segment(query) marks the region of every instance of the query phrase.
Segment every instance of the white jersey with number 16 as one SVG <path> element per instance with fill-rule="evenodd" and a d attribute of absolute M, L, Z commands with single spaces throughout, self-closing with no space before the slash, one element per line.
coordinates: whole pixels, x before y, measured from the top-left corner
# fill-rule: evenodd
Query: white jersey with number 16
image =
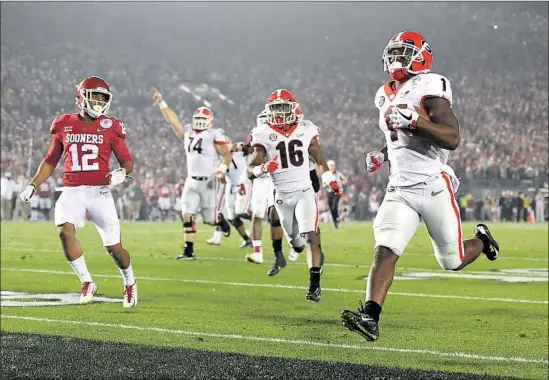
<path fill-rule="evenodd" d="M 319 132 L 317 127 L 311 122 L 307 120 L 302 120 L 293 125 L 288 131 L 284 131 L 278 128 L 265 125 L 256 127 L 252 131 L 252 145 L 260 145 L 265 148 L 268 160 L 278 157 L 279 168 L 271 174 L 274 186 L 277 191 L 287 192 L 306 189 L 311 186 L 309 171 L 309 156 L 308 152 L 312 139 L 318 138 Z"/>

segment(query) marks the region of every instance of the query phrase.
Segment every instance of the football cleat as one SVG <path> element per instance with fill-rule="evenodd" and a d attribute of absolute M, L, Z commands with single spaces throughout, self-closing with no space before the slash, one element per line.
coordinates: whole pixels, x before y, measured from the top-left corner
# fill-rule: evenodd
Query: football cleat
<path fill-rule="evenodd" d="M 87 304 L 92 302 L 94 296 L 97 292 L 97 285 L 93 282 L 84 282 L 83 284 L 82 282 L 81 293 L 79 303 L 82 304 Z"/>
<path fill-rule="evenodd" d="M 273 276 L 279 273 L 281 269 L 287 266 L 287 263 L 284 256 L 282 251 L 275 251 L 274 253 L 274 257 L 275 259 L 272 268 L 266 273 L 270 276 Z"/>
<path fill-rule="evenodd" d="M 245 257 L 247 261 L 251 263 L 262 264 L 263 262 L 263 254 L 259 252 L 255 252 L 253 253 L 247 254 Z"/>
<path fill-rule="evenodd" d="M 295 251 L 296 250 L 292 247 L 291 246 L 289 253 L 289 257 L 288 257 L 291 262 L 293 262 L 297 261 L 298 257 L 299 257 L 299 253 Z"/>
<path fill-rule="evenodd" d="M 128 308 L 135 307 L 137 304 L 137 286 L 135 281 L 133 285 L 128 285 L 124 286 L 124 291 L 123 306 L 124 308 Z"/>
<path fill-rule="evenodd" d="M 211 245 L 220 245 L 220 241 L 214 237 L 213 237 L 208 240 L 206 240 L 206 244 Z"/>
<path fill-rule="evenodd" d="M 361 301 L 357 313 L 346 309 L 341 312 L 341 317 L 343 325 L 352 332 L 356 332 L 364 338 L 369 341 L 374 341 L 378 339 L 379 335 L 379 331 L 378 322 L 373 318 L 364 312 L 364 307 Z"/>
<path fill-rule="evenodd" d="M 239 248 L 246 248 L 250 247 L 251 249 L 252 245 L 252 241 L 250 240 L 242 240 L 241 244 L 240 244 Z"/>
<path fill-rule="evenodd" d="M 183 254 L 178 255 L 176 259 L 179 260 L 196 260 L 196 256 L 192 253 L 188 254 L 184 252 L 185 253 L 181 253 Z"/>
<path fill-rule="evenodd" d="M 306 295 L 306 300 L 314 302 L 319 302 L 321 298 L 321 289 L 319 284 L 311 284 L 308 291 Z"/>
<path fill-rule="evenodd" d="M 477 224 L 475 227 L 475 236 L 480 239 L 484 242 L 484 247 L 482 252 L 483 252 L 491 262 L 497 259 L 499 254 L 499 245 L 492 236 L 487 226 L 483 224 Z"/>

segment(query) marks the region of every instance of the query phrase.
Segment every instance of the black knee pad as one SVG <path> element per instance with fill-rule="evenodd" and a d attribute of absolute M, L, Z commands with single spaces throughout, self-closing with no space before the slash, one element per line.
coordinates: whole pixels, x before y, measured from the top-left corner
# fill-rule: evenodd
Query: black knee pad
<path fill-rule="evenodd" d="M 183 221 L 183 226 L 185 234 L 186 233 L 195 233 L 196 231 L 195 223 L 194 222 L 194 218 L 190 218 L 192 219 L 189 221 Z"/>
<path fill-rule="evenodd" d="M 240 228 L 243 224 L 242 220 L 238 217 L 237 217 L 233 220 L 229 220 L 229 221 L 236 229 Z"/>
<path fill-rule="evenodd" d="M 269 206 L 268 210 L 267 211 L 267 216 L 269 220 L 275 220 L 279 219 L 278 213 L 277 212 L 274 206 Z"/>
<path fill-rule="evenodd" d="M 293 247 L 294 250 L 298 253 L 300 253 L 304 251 L 305 249 L 305 244 L 304 246 L 298 247 Z"/>
<path fill-rule="evenodd" d="M 269 219 L 270 226 L 273 228 L 277 227 L 281 227 L 281 224 L 279 219 L 274 219 L 276 220 Z"/>

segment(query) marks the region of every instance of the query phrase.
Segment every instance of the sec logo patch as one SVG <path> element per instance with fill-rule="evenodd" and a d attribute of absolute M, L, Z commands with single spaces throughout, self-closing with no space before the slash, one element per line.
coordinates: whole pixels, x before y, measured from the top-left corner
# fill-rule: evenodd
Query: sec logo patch
<path fill-rule="evenodd" d="M 277 139 L 277 135 L 275 134 L 271 134 L 270 133 L 269 138 L 271 141 L 276 141 Z"/>

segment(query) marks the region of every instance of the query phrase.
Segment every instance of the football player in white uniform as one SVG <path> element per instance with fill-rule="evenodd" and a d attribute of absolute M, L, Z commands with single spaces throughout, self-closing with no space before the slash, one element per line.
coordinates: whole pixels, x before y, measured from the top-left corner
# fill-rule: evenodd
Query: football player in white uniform
<path fill-rule="evenodd" d="M 246 211 L 246 202 L 237 202 L 239 192 L 245 191 L 246 184 L 242 183 L 242 179 L 245 175 L 246 163 L 245 152 L 236 150 L 238 146 L 243 145 L 242 143 L 231 144 L 230 148 L 232 156 L 232 160 L 226 175 L 227 181 L 225 192 L 225 207 L 223 215 L 227 215 L 228 220 L 236 229 L 244 241 L 240 248 L 252 246 L 252 242 L 245 229 L 241 218 Z M 213 237 L 206 242 L 211 245 L 220 245 L 222 233 L 221 226 L 216 226 Z M 249 181 L 247 178 L 245 178 L 248 183 Z"/>
<path fill-rule="evenodd" d="M 306 156 L 311 155 L 315 162 L 323 169 L 322 181 L 329 184 L 334 191 L 339 192 L 341 188 L 331 174 L 321 153 L 318 141 L 318 128 L 309 121 L 299 121 L 295 112 L 299 105 L 290 91 L 279 89 L 270 94 L 266 102 L 267 124 L 256 127 L 252 132 L 252 143 L 254 150 L 249 160 L 247 171 L 250 180 L 269 172 L 274 186 L 274 204 L 284 231 L 293 247 L 302 251 L 308 241 L 311 245 L 312 263 L 310 270 L 310 281 L 306 299 L 315 302 L 320 301 L 321 293 L 320 283 L 321 267 L 321 254 L 317 232 L 318 226 L 318 205 L 309 175 L 309 161 Z"/>
<path fill-rule="evenodd" d="M 379 89 L 375 97 L 375 105 L 379 110 L 379 127 L 385 135 L 387 145 L 379 151 L 369 153 L 366 157 L 368 172 L 377 171 L 384 161 L 390 161 L 390 175 L 387 191 L 373 224 L 375 240 L 374 260 L 369 273 L 365 304 L 359 306 L 358 313 L 343 309 L 341 316 L 344 326 L 372 342 L 379 337 L 378 323 L 383 303 L 392 282 L 396 263 L 415 232 L 421 217 L 424 221 L 430 235 L 435 257 L 443 269 L 458 271 L 475 261 L 482 252 L 492 261 L 498 257 L 499 247 L 486 226 L 479 223 L 475 228 L 475 238 L 463 241 L 459 209 L 454 196 L 460 183 L 453 170 L 446 164 L 449 152 L 457 149 L 460 139 L 459 125 L 452 109 L 452 93 L 449 80 L 443 76 L 430 72 L 432 57 L 431 49 L 423 37 L 415 32 L 406 31 L 393 36 L 383 52 L 384 69 L 392 80 Z"/>
<path fill-rule="evenodd" d="M 262 235 L 262 226 L 264 218 L 268 215 L 269 208 L 273 205 L 274 200 L 272 194 L 274 189 L 269 174 L 267 173 L 257 177 L 252 180 L 251 208 L 252 214 L 252 253 L 246 255 L 246 259 L 250 262 L 260 264 L 263 262 Z M 256 127 L 266 124 L 266 120 L 267 116 L 264 110 L 257 116 L 256 123 Z M 244 147 L 247 151 L 248 155 L 252 152 L 251 145 Z M 271 224 L 271 227 L 278 227 Z M 280 249 L 274 251 L 281 251 L 281 246 Z M 280 230 L 280 235 L 283 233 Z M 279 236 L 281 241 L 282 236 Z"/>
<path fill-rule="evenodd" d="M 184 140 L 184 144 L 187 161 L 187 174 L 181 198 L 182 207 L 183 231 L 185 245 L 182 253 L 176 258 L 183 260 L 195 260 L 194 244 L 196 229 L 194 221 L 194 216 L 200 207 L 201 212 L 204 223 L 211 225 L 219 225 L 226 236 L 230 234 L 230 226 L 221 214 L 225 190 L 225 175 L 232 161 L 229 141 L 222 129 L 213 128 L 214 120 L 212 111 L 206 107 L 199 107 L 194 113 L 192 119 L 192 125 L 184 127 L 175 112 L 170 109 L 156 89 L 153 94 L 153 98 L 159 107 L 164 117 L 179 138 Z"/>

